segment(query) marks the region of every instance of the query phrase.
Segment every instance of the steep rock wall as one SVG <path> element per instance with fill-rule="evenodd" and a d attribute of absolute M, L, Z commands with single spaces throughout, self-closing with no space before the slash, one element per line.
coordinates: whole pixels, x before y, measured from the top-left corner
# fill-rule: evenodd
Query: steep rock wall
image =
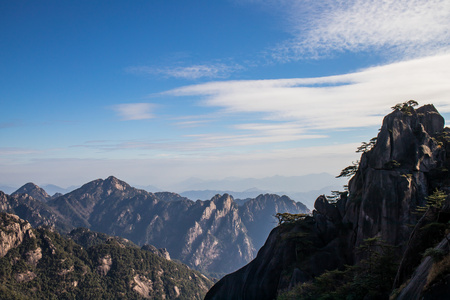
<path fill-rule="evenodd" d="M 316 200 L 312 217 L 300 223 L 311 222 L 308 230 L 291 227 L 287 236 L 283 225 L 273 230 L 257 257 L 245 267 L 223 278 L 208 293 L 205 299 L 274 299 L 279 292 L 290 288 L 299 282 L 305 282 L 327 270 L 331 270 L 349 264 L 353 264 L 364 257 L 356 250 L 365 239 L 377 237 L 396 247 L 399 255 L 405 250 L 412 229 L 409 225 L 417 221 L 417 217 L 413 212 L 418 205 L 423 205 L 434 186 L 429 180 L 430 174 L 443 167 L 446 159 L 446 152 L 443 146 L 434 138 L 443 133 L 444 120 L 432 105 L 426 105 L 416 110 L 412 109 L 405 111 L 397 110 L 385 117 L 374 147 L 363 154 L 356 173 L 350 181 L 348 195 L 343 194 L 336 204 L 330 204 L 323 195 Z M 299 248 L 304 250 L 299 257 Z"/>

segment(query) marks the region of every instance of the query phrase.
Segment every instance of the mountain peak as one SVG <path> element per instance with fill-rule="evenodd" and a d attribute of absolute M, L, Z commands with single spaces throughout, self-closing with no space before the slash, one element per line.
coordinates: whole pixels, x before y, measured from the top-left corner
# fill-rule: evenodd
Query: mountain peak
<path fill-rule="evenodd" d="M 130 185 L 125 182 L 120 180 L 117 178 L 113 176 L 110 176 L 106 179 L 105 179 L 103 183 L 106 184 L 111 187 L 114 187 L 115 189 L 123 191 L 124 190 L 131 187 Z"/>
<path fill-rule="evenodd" d="M 13 193 L 12 192 L 12 196 L 17 196 L 23 194 L 27 194 L 34 198 L 34 199 L 45 202 L 51 198 L 44 189 L 41 188 L 35 184 L 31 182 L 29 182 L 24 185 L 17 190 Z"/>

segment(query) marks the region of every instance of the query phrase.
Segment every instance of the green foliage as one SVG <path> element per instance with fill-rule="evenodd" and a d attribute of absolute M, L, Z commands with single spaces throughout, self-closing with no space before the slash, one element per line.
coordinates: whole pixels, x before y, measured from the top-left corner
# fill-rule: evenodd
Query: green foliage
<path fill-rule="evenodd" d="M 425 257 L 430 256 L 433 260 L 435 262 L 442 260 L 442 259 L 446 254 L 445 250 L 433 248 L 429 248 L 424 252 L 423 257 Z"/>
<path fill-rule="evenodd" d="M 395 160 L 390 160 L 392 161 L 389 161 L 384 164 L 384 168 L 390 170 L 397 168 L 398 168 L 402 165 L 400 163 Z"/>
<path fill-rule="evenodd" d="M 342 191 L 331 191 L 331 195 L 327 195 L 326 197 L 329 203 L 334 204 L 344 195 L 347 195 L 348 193 L 348 191 L 340 192 Z"/>
<path fill-rule="evenodd" d="M 357 162 L 352 162 L 352 165 L 345 168 L 344 168 L 338 176 L 336 176 L 336 178 L 345 177 L 351 177 L 356 174 L 357 170 L 358 172 L 359 165 L 359 161 L 355 161 Z"/>
<path fill-rule="evenodd" d="M 88 248 L 96 245 L 105 243 L 111 240 L 115 240 L 116 242 L 129 247 L 140 248 L 136 244 L 126 239 L 119 237 L 115 236 L 111 236 L 104 233 L 96 232 L 89 230 L 90 229 L 80 227 L 73 230 L 66 236 L 73 240 L 78 244 L 87 249 Z"/>
<path fill-rule="evenodd" d="M 431 268 L 427 277 L 427 282 L 424 288 L 424 290 L 428 289 L 429 287 L 433 285 L 433 283 L 443 279 L 450 273 L 450 254 L 446 254 L 448 255 L 443 256 L 438 260 L 434 260 L 434 262 Z"/>
<path fill-rule="evenodd" d="M 375 145 L 377 141 L 377 137 L 373 137 L 367 144 L 366 142 L 362 142 L 361 146 L 358 147 L 356 151 L 356 153 L 360 153 L 361 152 L 365 153 L 371 150 Z"/>
<path fill-rule="evenodd" d="M 450 141 L 450 131 L 443 129 L 445 130 L 435 136 L 435 139 L 440 143 L 443 145 L 443 143 L 449 143 Z"/>
<path fill-rule="evenodd" d="M 414 100 L 408 100 L 408 101 L 401 103 L 396 104 L 395 106 L 391 107 L 394 111 L 397 110 L 398 110 L 407 115 L 412 115 L 413 110 L 414 112 L 414 107 L 417 106 L 418 106 L 418 102 Z"/>
<path fill-rule="evenodd" d="M 426 198 L 427 202 L 424 206 L 417 206 L 417 207 L 415 211 L 417 214 L 422 214 L 428 210 L 430 208 L 432 208 L 441 209 L 447 197 L 446 193 L 440 190 L 436 189 L 433 193 L 434 194 L 430 195 Z"/>
<path fill-rule="evenodd" d="M 119 239 L 109 238 L 101 244 L 98 239 L 90 240 L 94 245 L 86 249 L 77 244 L 72 240 L 67 239 L 57 233 L 43 228 L 34 230 L 35 237 L 26 236 L 23 242 L 17 247 L 10 250 L 4 257 L 0 258 L 0 294 L 2 299 L 140 299 L 144 298 L 133 289 L 137 286 L 136 280 L 151 283 L 151 287 L 149 297 L 153 299 L 202 299 L 208 288 L 212 285 L 211 281 L 198 272 L 190 269 L 185 265 L 164 259 L 148 251 L 142 250 L 134 246 L 125 246 Z M 36 263 L 32 263 L 26 259 L 38 248 L 42 256 Z M 100 272 L 100 268 L 109 259 L 110 264 L 106 272 Z M 181 294 L 177 297 L 175 290 L 175 285 Z M 101 234 L 100 239 L 105 238 Z"/>
<path fill-rule="evenodd" d="M 310 215 L 302 213 L 300 214 L 282 213 L 278 213 L 273 217 L 277 218 L 278 222 L 278 225 L 280 225 L 288 223 L 294 223 L 300 220 L 303 220 L 308 216 Z"/>

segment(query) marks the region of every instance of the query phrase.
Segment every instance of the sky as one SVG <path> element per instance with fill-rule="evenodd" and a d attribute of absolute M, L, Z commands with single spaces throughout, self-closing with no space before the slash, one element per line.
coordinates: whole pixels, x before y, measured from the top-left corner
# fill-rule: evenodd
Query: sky
<path fill-rule="evenodd" d="M 112 175 L 135 185 L 152 185 L 165 188 L 192 177 L 208 180 L 232 177 L 259 178 L 274 176 L 294 176 L 324 172 L 335 174 L 358 159 L 357 146 L 377 135 L 383 118 L 395 104 L 414 99 L 421 105 L 432 103 L 447 120 L 450 114 L 450 0 L 303 1 L 285 0 L 203 0 L 181 1 L 172 0 L 134 1 L 20 1 L 0 1 L 0 184 L 18 186 L 31 181 L 38 184 L 54 184 L 65 187 Z"/>

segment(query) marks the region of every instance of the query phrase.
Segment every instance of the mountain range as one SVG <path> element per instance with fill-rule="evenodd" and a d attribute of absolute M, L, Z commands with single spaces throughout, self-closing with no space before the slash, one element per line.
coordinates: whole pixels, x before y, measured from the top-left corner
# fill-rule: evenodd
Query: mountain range
<path fill-rule="evenodd" d="M 34 226 L 52 226 L 62 233 L 66 233 L 75 228 L 80 227 L 128 239 L 139 245 L 151 244 L 158 248 L 166 248 L 172 257 L 185 263 L 189 266 L 209 274 L 223 274 L 235 270 L 249 262 L 263 244 L 267 235 L 276 224 L 274 215 L 279 212 L 300 213 L 309 212 L 305 206 L 285 196 L 266 194 L 246 201 L 243 205 L 239 206 L 229 194 L 217 195 L 206 201 L 193 201 L 176 193 L 164 192 L 151 193 L 135 188 L 112 176 L 104 180 L 100 179 L 89 182 L 67 194 L 50 196 L 40 187 L 32 183 L 26 184 L 10 195 L 0 192 L 0 207 L 1 211 L 15 214 L 28 221 Z"/>
<path fill-rule="evenodd" d="M 173 191 L 184 197 L 194 200 L 209 200 L 217 194 L 228 194 L 232 195 L 234 199 L 245 200 L 243 199 L 254 198 L 261 194 L 269 194 L 286 195 L 297 202 L 301 202 L 309 208 L 313 208 L 314 200 L 319 194 L 330 194 L 331 191 L 342 190 L 342 186 L 347 183 L 341 178 L 337 178 L 333 175 L 326 173 L 320 173 L 318 174 L 310 174 L 299 176 L 276 176 L 261 178 L 239 178 L 231 177 L 220 180 L 205 180 L 197 178 L 190 178 L 181 182 L 168 185 L 163 189 L 152 185 L 132 185 L 136 188 L 145 190 L 154 193 L 168 191 Z M 52 196 L 66 194 L 80 187 L 78 186 L 71 186 L 67 188 L 63 188 L 52 184 L 39 185 L 47 193 Z M 7 194 L 14 193 L 19 188 L 6 185 L 0 185 L 0 190 Z"/>

